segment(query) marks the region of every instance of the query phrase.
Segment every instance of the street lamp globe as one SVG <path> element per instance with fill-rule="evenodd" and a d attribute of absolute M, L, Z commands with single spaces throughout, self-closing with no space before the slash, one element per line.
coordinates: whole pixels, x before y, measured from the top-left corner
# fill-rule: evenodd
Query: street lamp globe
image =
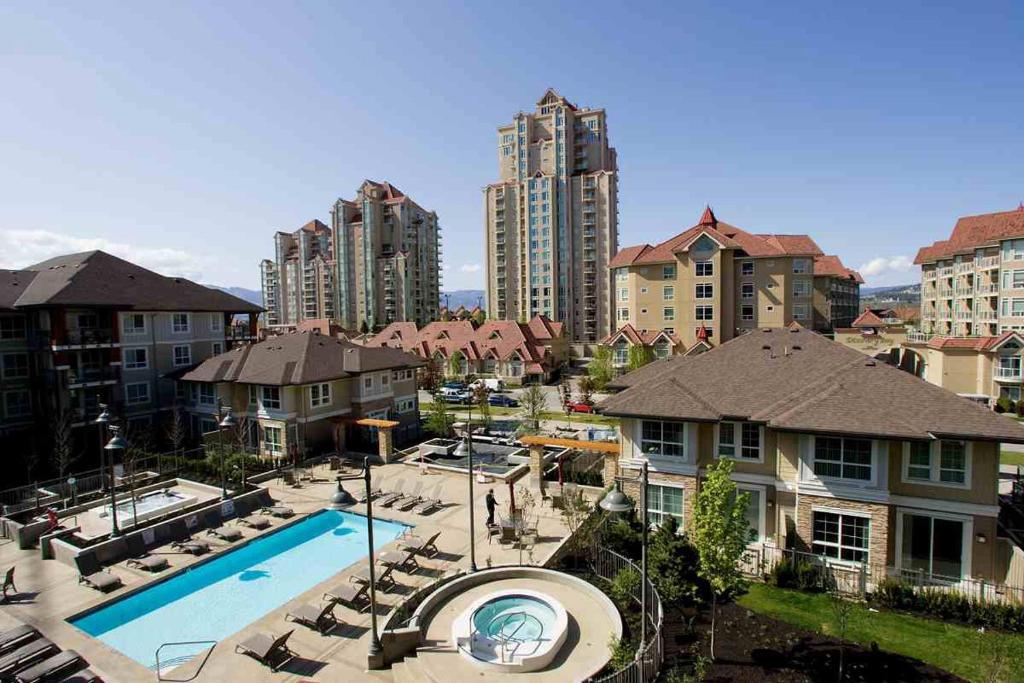
<path fill-rule="evenodd" d="M 93 421 L 96 424 L 105 425 L 110 423 L 111 417 L 105 404 L 100 404 L 101 412 Z"/>
<path fill-rule="evenodd" d="M 129 444 L 121 435 L 115 432 L 113 436 L 104 447 L 107 450 L 123 450 L 127 448 Z"/>
<path fill-rule="evenodd" d="M 233 415 L 230 408 L 228 408 L 224 416 L 219 423 L 219 427 L 222 429 L 234 428 L 237 424 L 237 419 Z"/>
<path fill-rule="evenodd" d="M 600 508 L 611 514 L 620 514 L 625 513 L 633 509 L 633 505 L 625 494 L 617 488 L 606 494 L 599 504 Z"/>
<path fill-rule="evenodd" d="M 337 483 L 337 489 L 331 496 L 327 507 L 332 510 L 341 511 L 349 508 L 356 504 L 355 498 L 347 491 L 343 488 L 340 478 Z"/>

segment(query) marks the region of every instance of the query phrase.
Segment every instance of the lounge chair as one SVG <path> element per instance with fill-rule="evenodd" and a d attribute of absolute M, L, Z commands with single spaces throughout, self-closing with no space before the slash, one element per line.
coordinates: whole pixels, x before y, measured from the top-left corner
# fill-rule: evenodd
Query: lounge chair
<path fill-rule="evenodd" d="M 322 607 L 308 603 L 300 605 L 286 614 L 285 621 L 291 621 L 305 625 L 318 631 L 322 636 L 339 624 L 333 612 L 337 602 L 329 601 Z"/>
<path fill-rule="evenodd" d="M 129 558 L 127 561 L 128 566 L 146 570 L 151 572 L 156 571 L 160 571 L 170 566 L 166 558 L 151 555 L 147 552 L 143 538 L 138 534 L 125 537 Z"/>
<path fill-rule="evenodd" d="M 87 585 L 92 588 L 104 592 L 115 589 L 123 585 L 119 577 L 103 569 L 98 561 L 94 552 L 82 552 L 74 559 L 79 572 L 79 583 Z"/>
<path fill-rule="evenodd" d="M 62 675 L 81 668 L 85 662 L 75 650 L 66 650 L 44 660 L 18 673 L 15 677 L 16 683 L 41 683 L 45 681 L 51 681 Z"/>
<path fill-rule="evenodd" d="M 210 551 L 210 545 L 205 541 L 200 539 L 196 539 L 188 535 L 171 543 L 171 548 L 177 550 L 195 555 L 200 555 Z"/>
<path fill-rule="evenodd" d="M 386 565 L 382 572 L 376 575 L 375 580 L 376 586 L 384 591 L 390 590 L 398 585 L 393 576 L 395 565 Z M 352 582 L 369 585 L 369 567 L 357 571 L 351 575 L 350 580 Z"/>
<path fill-rule="evenodd" d="M 423 485 L 421 481 L 417 481 L 413 486 L 412 491 L 407 494 L 397 494 L 398 497 L 386 496 L 380 501 L 379 505 L 383 507 L 392 507 L 401 502 L 411 499 L 419 500 L 419 495 Z"/>
<path fill-rule="evenodd" d="M 228 542 L 233 542 L 240 539 L 244 536 L 237 528 L 224 526 L 207 530 L 207 534 Z"/>
<path fill-rule="evenodd" d="M 26 624 L 22 624 L 0 633 L 0 655 L 10 652 L 41 636 L 38 630 L 31 626 Z"/>
<path fill-rule="evenodd" d="M 51 641 L 42 637 L 34 640 L 0 658 L 0 680 L 9 680 L 15 674 L 59 652 L 59 648 Z"/>
<path fill-rule="evenodd" d="M 364 583 L 359 585 L 348 584 L 340 584 L 324 594 L 323 598 L 361 612 L 369 606 L 368 583 Z"/>
<path fill-rule="evenodd" d="M 432 557 L 439 552 L 436 542 L 442 532 L 438 531 L 432 536 L 425 540 L 416 536 L 409 536 L 407 539 L 400 542 L 399 547 L 404 550 L 417 552 L 420 555 L 426 557 Z"/>
<path fill-rule="evenodd" d="M 276 505 L 272 505 L 270 506 L 266 506 L 260 509 L 261 514 L 275 516 L 273 517 L 288 518 L 294 516 L 294 511 L 291 507 Z"/>
<path fill-rule="evenodd" d="M 415 514 L 422 515 L 428 514 L 439 508 L 443 505 L 443 500 L 439 497 L 442 486 L 442 482 L 438 482 L 433 491 L 429 496 L 425 497 L 414 506 L 412 510 Z"/>
<path fill-rule="evenodd" d="M 17 593 L 17 589 L 14 582 L 15 567 L 13 566 L 6 571 L 3 582 L 2 595 L 4 601 L 8 600 L 8 591 L 12 590 Z"/>
<path fill-rule="evenodd" d="M 416 560 L 417 550 L 413 549 L 406 552 L 394 552 L 396 551 L 382 553 L 379 558 L 379 562 L 386 567 L 393 567 L 401 571 L 411 574 L 419 571 L 421 567 Z"/>
<path fill-rule="evenodd" d="M 259 516 L 251 515 L 244 517 L 239 517 L 236 521 L 237 524 L 250 528 L 260 530 L 265 529 L 271 526 L 271 522 L 264 516 Z"/>
<path fill-rule="evenodd" d="M 57 683 L 102 683 L 101 678 L 89 669 L 87 668 L 80 671 L 75 672 L 64 678 L 60 679 Z"/>
<path fill-rule="evenodd" d="M 408 511 L 419 505 L 428 499 L 422 495 L 418 492 L 395 502 L 392 506 L 393 508 L 401 511 Z M 436 485 L 434 491 L 436 492 L 437 488 Z"/>
<path fill-rule="evenodd" d="M 375 500 L 379 497 L 385 494 L 384 490 L 380 488 L 370 491 L 370 496 L 368 497 L 364 487 L 359 491 L 361 491 L 356 497 L 357 502 L 363 504 L 367 503 L 370 500 Z"/>
<path fill-rule="evenodd" d="M 267 666 L 273 671 L 278 670 L 283 664 L 292 659 L 296 655 L 287 646 L 287 641 L 295 630 L 290 630 L 279 636 L 266 633 L 255 634 L 235 646 L 235 652 L 249 656 Z"/>
<path fill-rule="evenodd" d="M 402 489 L 403 491 L 405 484 L 404 479 L 398 481 L 394 489 L 389 493 L 385 493 L 377 502 L 377 504 L 382 506 L 387 507 L 403 497 Z"/>

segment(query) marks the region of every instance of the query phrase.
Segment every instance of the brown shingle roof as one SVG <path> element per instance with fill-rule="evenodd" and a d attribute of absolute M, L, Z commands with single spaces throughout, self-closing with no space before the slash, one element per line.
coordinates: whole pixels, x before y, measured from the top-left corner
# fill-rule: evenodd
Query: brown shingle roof
<path fill-rule="evenodd" d="M 923 439 L 947 437 L 1024 443 L 1024 427 L 979 405 L 896 368 L 875 361 L 811 331 L 798 326 L 749 332 L 697 356 L 679 356 L 649 364 L 615 382 L 627 388 L 598 406 L 607 414 L 636 417 L 653 416 L 670 419 L 708 421 L 732 418 L 752 420 L 780 430 L 850 434 L 895 439 Z"/>
<path fill-rule="evenodd" d="M 364 372 L 423 365 L 418 358 L 398 349 L 365 347 L 343 340 L 311 332 L 294 332 L 273 337 L 257 344 L 245 345 L 206 360 L 181 378 L 185 381 L 206 382 L 235 382 L 247 384 L 278 385 L 297 385 L 334 380 Z"/>
<path fill-rule="evenodd" d="M 16 302 L 21 296 L 29 285 L 37 275 L 34 271 L 0 270 L 0 310 L 14 310 Z"/>
<path fill-rule="evenodd" d="M 978 247 L 997 243 L 999 240 L 1024 236 L 1024 204 L 1016 210 L 963 217 L 959 218 L 949 239 L 936 242 L 919 250 L 914 260 L 914 264 L 922 264 L 950 257 L 957 253 L 967 253 Z"/>

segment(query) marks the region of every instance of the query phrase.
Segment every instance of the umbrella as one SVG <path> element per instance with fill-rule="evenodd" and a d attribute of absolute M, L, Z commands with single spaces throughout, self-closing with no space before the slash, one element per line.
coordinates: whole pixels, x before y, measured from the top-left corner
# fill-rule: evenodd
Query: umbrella
<path fill-rule="evenodd" d="M 510 516 L 514 516 L 516 511 L 515 502 L 514 486 L 513 482 L 509 481 L 508 483 L 510 496 L 509 502 L 510 508 Z"/>
<path fill-rule="evenodd" d="M 557 464 L 558 472 L 558 479 L 559 487 L 563 488 L 564 486 L 563 463 L 561 455 L 559 456 Z"/>

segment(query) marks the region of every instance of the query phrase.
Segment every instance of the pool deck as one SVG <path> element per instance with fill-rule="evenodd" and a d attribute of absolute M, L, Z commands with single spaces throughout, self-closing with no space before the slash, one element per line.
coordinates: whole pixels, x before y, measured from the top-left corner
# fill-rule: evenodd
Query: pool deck
<path fill-rule="evenodd" d="M 397 680 L 392 670 L 365 672 L 371 615 L 339 606 L 334 613 L 344 625 L 323 636 L 308 628 L 284 621 L 289 608 L 307 602 L 320 605 L 322 594 L 365 565 L 361 560 L 216 644 L 197 681 L 280 681 Z M 67 623 L 66 619 L 212 556 L 194 557 L 166 546 L 152 549 L 151 554 L 166 555 L 173 568 L 153 575 L 126 567 L 123 562 L 107 568 L 123 579 L 125 586 L 106 595 L 77 583 L 77 571 L 59 562 L 41 560 L 38 549 L 19 550 L 14 542 L 0 539 L 0 571 L 14 565 L 19 593 L 0 607 L 0 630 L 21 621 L 33 625 L 63 649 L 76 649 L 105 681 L 155 681 L 155 673 Z M 428 537 L 441 530 L 438 556 L 419 561 L 424 570 L 413 575 L 397 573 L 399 587 L 388 592 L 377 591 L 379 628 L 393 606 L 416 587 L 469 566 L 468 497 L 467 476 L 398 464 L 374 466 L 374 486 L 388 490 L 399 480 L 422 481 L 425 493 L 441 482 L 440 497 L 447 505 L 426 517 L 374 505 L 374 516 L 414 525 L 416 536 Z M 475 483 L 473 507 L 476 517 L 476 558 L 478 566 L 524 563 L 543 564 L 564 540 L 566 530 L 558 511 L 538 500 L 532 514 L 538 518 L 538 541 L 530 553 L 490 540 L 486 527 L 484 497 L 493 486 L 500 510 L 508 510 L 508 485 Z M 272 528 L 261 532 L 238 526 L 248 540 L 322 509 L 335 489 L 334 482 L 305 483 L 298 489 L 274 480 L 263 484 L 279 504 L 292 507 L 297 514 L 290 520 L 274 519 Z M 259 632 L 279 634 L 294 628 L 289 644 L 297 657 L 274 673 L 251 658 L 234 653 L 235 644 Z M 188 679 L 195 661 L 175 669 L 173 678 Z M 210 539 L 215 553 L 245 542 L 230 544 Z M 345 483 L 349 492 L 359 492 L 361 480 Z M 323 466 L 316 473 L 325 478 L 334 476 Z M 435 680 L 470 680 L 466 678 L 443 676 Z M 351 511 L 365 514 L 365 506 L 357 505 Z M 393 549 L 394 543 L 384 546 L 381 551 Z"/>

